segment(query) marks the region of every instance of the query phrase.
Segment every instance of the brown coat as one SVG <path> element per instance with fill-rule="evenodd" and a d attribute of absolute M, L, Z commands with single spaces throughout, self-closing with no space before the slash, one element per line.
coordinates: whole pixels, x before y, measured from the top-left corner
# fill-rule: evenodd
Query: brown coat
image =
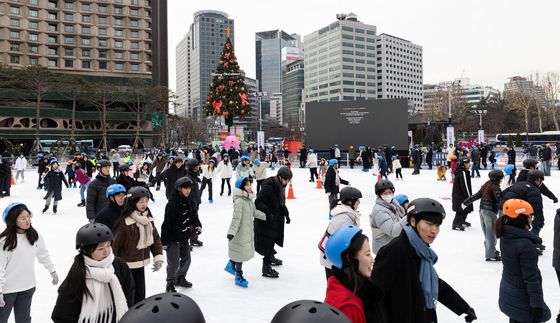
<path fill-rule="evenodd" d="M 150 247 L 138 250 L 137 245 L 140 235 L 137 225 L 135 220 L 128 216 L 117 223 L 113 231 L 114 237 L 112 248 L 115 255 L 125 260 L 131 269 L 141 268 L 150 264 L 150 251 L 154 258 L 154 262 L 165 260 L 163 254 L 162 246 L 159 234 L 153 222 L 153 218 L 150 213 L 148 216 L 152 224 L 154 242 Z"/>

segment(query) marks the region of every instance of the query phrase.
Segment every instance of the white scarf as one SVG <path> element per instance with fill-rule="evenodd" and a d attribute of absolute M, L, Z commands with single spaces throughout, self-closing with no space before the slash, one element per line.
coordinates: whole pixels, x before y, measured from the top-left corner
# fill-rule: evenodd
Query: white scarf
<path fill-rule="evenodd" d="M 142 213 L 136 210 L 129 215 L 135 221 L 137 226 L 139 230 L 139 239 L 137 245 L 138 250 L 144 249 L 150 246 L 154 243 L 153 231 L 150 218 L 148 217 L 148 213 L 147 209 L 144 213 Z"/>
<path fill-rule="evenodd" d="M 116 311 L 116 321 L 118 322 L 128 309 L 127 302 L 123 290 L 117 277 L 114 273 L 113 262 L 115 257 L 112 253 L 107 257 L 99 262 L 83 255 L 86 268 L 86 285 L 92 296 L 83 295 L 82 304 L 80 315 L 78 321 L 80 323 L 96 322 L 103 323 L 111 323 L 113 316 Z"/>

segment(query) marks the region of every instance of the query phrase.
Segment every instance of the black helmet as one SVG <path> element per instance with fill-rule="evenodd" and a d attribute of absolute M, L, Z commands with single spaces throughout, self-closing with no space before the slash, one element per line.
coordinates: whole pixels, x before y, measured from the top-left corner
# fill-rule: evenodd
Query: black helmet
<path fill-rule="evenodd" d="M 466 164 L 471 162 L 471 159 L 467 157 L 462 157 L 459 161 L 460 164 Z"/>
<path fill-rule="evenodd" d="M 544 180 L 545 175 L 542 171 L 538 170 L 530 170 L 527 175 L 527 180 L 533 182 L 534 182 L 538 179 Z"/>
<path fill-rule="evenodd" d="M 338 309 L 330 305 L 318 301 L 308 300 L 300 300 L 288 304 L 281 308 L 272 319 L 271 323 L 350 323 L 351 321 Z"/>
<path fill-rule="evenodd" d="M 184 161 L 181 157 L 177 157 L 172 155 L 172 156 L 169 157 L 170 160 L 173 160 L 174 163 L 183 163 Z"/>
<path fill-rule="evenodd" d="M 292 171 L 287 166 L 283 166 L 278 169 L 277 176 L 286 180 L 291 180 L 293 176 L 293 175 Z"/>
<path fill-rule="evenodd" d="M 532 167 L 537 167 L 535 166 L 539 163 L 538 162 L 536 159 L 528 158 L 523 161 L 523 166 L 527 169 L 531 168 Z"/>
<path fill-rule="evenodd" d="M 151 196 L 150 192 L 147 188 L 140 186 L 132 186 L 128 191 L 126 195 L 126 198 L 134 199 L 138 199 L 142 197 L 146 197 L 150 198 Z"/>
<path fill-rule="evenodd" d="M 121 319 L 119 322 L 124 323 L 146 323 L 150 322 L 181 323 L 187 322 L 192 323 L 206 323 L 205 318 L 200 308 L 193 299 L 181 293 L 160 293 L 152 296 L 141 301 L 130 308 Z"/>
<path fill-rule="evenodd" d="M 395 189 L 395 188 L 392 182 L 386 179 L 382 179 L 382 180 L 377 182 L 375 185 L 375 194 L 378 195 L 382 193 L 385 189 L 390 188 L 394 193 Z"/>
<path fill-rule="evenodd" d="M 428 220 L 432 222 L 441 224 L 446 215 L 444 207 L 437 201 L 433 199 L 429 198 L 419 198 L 410 202 L 407 211 L 408 222 L 410 223 L 411 217 L 415 217 L 417 220 L 424 219 Z"/>
<path fill-rule="evenodd" d="M 356 200 L 363 197 L 361 191 L 354 187 L 344 187 L 340 192 L 340 200 L 344 201 L 345 200 Z"/>
<path fill-rule="evenodd" d="M 491 170 L 488 175 L 490 180 L 494 181 L 497 180 L 502 179 L 504 178 L 504 174 L 502 170 Z"/>
<path fill-rule="evenodd" d="M 178 179 L 177 180 L 175 183 L 175 188 L 177 189 L 181 187 L 192 187 L 194 183 L 193 182 L 190 178 L 185 176 Z"/>
<path fill-rule="evenodd" d="M 109 166 L 110 167 L 111 165 L 110 161 L 106 160 L 107 159 L 102 159 L 98 161 L 96 165 L 99 168 L 105 167 Z"/>
<path fill-rule="evenodd" d="M 130 171 L 130 166 L 127 164 L 120 164 L 118 168 L 119 172 L 121 172 L 126 171 L 126 172 Z"/>
<path fill-rule="evenodd" d="M 96 245 L 102 242 L 109 241 L 113 241 L 113 234 L 111 230 L 106 225 L 99 223 L 91 223 L 83 226 L 79 229 L 76 235 L 76 249 L 80 249 L 78 248 L 91 245 Z"/>
<path fill-rule="evenodd" d="M 197 159 L 193 158 L 186 161 L 185 166 L 186 168 L 191 170 L 195 168 L 196 166 L 200 165 L 199 161 Z"/>

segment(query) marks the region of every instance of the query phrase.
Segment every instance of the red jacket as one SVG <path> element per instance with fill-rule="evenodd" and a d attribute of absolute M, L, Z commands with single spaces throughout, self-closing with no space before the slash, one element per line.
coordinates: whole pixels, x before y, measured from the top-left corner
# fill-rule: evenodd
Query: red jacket
<path fill-rule="evenodd" d="M 337 308 L 342 312 L 350 319 L 352 323 L 366 323 L 363 304 L 362 300 L 339 281 L 335 276 L 328 277 L 327 289 L 325 303 L 329 304 Z"/>

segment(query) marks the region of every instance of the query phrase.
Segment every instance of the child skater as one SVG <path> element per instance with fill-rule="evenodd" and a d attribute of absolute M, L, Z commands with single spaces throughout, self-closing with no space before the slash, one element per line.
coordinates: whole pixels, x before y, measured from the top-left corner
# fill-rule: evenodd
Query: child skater
<path fill-rule="evenodd" d="M 230 259 L 227 264 L 225 270 L 229 273 L 235 276 L 235 285 L 243 287 L 248 287 L 248 282 L 243 276 L 242 267 L 242 263 L 252 259 L 255 251 L 254 246 L 254 235 L 253 224 L 254 218 L 266 221 L 266 214 L 256 209 L 254 202 L 254 195 L 252 190 L 251 183 L 247 177 L 239 177 L 236 181 L 234 191 L 233 204 L 234 202 L 233 217 L 227 234 L 228 244 L 228 255 Z"/>
<path fill-rule="evenodd" d="M 53 213 L 56 214 L 57 210 L 58 201 L 62 199 L 62 181 L 68 189 L 69 185 L 63 173 L 60 171 L 58 162 L 55 160 L 50 161 L 51 170 L 45 175 L 44 182 L 47 187 L 47 193 L 44 198 L 46 201 L 45 207 L 43 208 L 42 213 L 46 212 L 50 206 L 51 201 L 54 197 L 53 209 Z"/>
<path fill-rule="evenodd" d="M 203 174 L 201 187 L 199 188 L 201 197 L 204 190 L 208 185 L 208 197 L 209 203 L 213 203 L 213 189 L 212 182 L 217 172 L 216 167 L 216 159 L 213 157 L 208 160 L 208 165 L 201 165 L 202 173 Z"/>
<path fill-rule="evenodd" d="M 131 271 L 135 284 L 135 291 L 134 304 L 145 298 L 145 280 L 144 267 L 150 264 L 150 254 L 152 254 L 154 263 L 152 270 L 157 272 L 162 266 L 164 260 L 161 241 L 158 231 L 153 223 L 154 219 L 148 206 L 148 202 L 151 194 L 146 188 L 137 186 L 129 189 L 122 215 L 124 216 L 115 224 L 114 232 L 113 250 L 116 256 L 123 258 L 127 263 Z"/>
<path fill-rule="evenodd" d="M 193 227 L 199 235 L 201 232 L 201 226 L 194 200 L 190 195 L 194 184 L 192 180 L 186 176 L 178 179 L 175 183 L 175 188 L 171 194 L 165 209 L 165 217 L 162 225 L 161 234 L 161 240 L 167 255 L 167 281 L 166 292 L 176 292 L 175 286 L 185 288 L 191 288 L 193 284 L 186 280 L 186 276 L 191 263 L 190 247 L 189 242 L 190 232 Z"/>
<path fill-rule="evenodd" d="M 76 185 L 74 180 L 75 178 L 75 173 L 72 160 L 69 160 L 68 159 L 66 168 L 65 173 L 68 177 L 68 182 L 74 188 L 76 188 Z"/>
<path fill-rule="evenodd" d="M 269 163 L 265 161 L 261 162 L 259 158 L 253 160 L 253 170 L 257 184 L 257 195 L 260 190 L 262 185 L 262 184 L 267 177 L 266 168 L 267 168 Z"/>
<path fill-rule="evenodd" d="M 74 257 L 74 262 L 59 289 L 56 304 L 50 318 L 56 323 L 77 322 L 81 323 L 90 322 L 98 322 L 103 323 L 118 322 L 134 301 L 134 281 L 126 262 L 113 254 L 111 244 L 114 236 L 108 227 L 101 223 L 85 224 L 76 234 L 76 248 L 80 253 Z"/>
<path fill-rule="evenodd" d="M 36 284 L 34 266 L 36 258 L 50 273 L 53 285 L 58 284 L 58 276 L 49 255 L 44 239 L 32 226 L 32 214 L 24 203 L 15 202 L 7 206 L 2 217 L 6 225 L 5 229 L 0 235 L 0 322 L 7 322 L 13 308 L 16 323 L 25 322 L 31 322 L 30 309 Z"/>
<path fill-rule="evenodd" d="M 400 176 L 401 181 L 403 180 L 402 171 L 402 166 L 400 161 L 397 155 L 393 155 L 395 156 L 392 156 L 392 167 L 394 171 L 395 169 L 395 176 L 396 176 L 395 180 L 398 180 Z"/>
<path fill-rule="evenodd" d="M 91 180 L 81 166 L 80 163 L 75 163 L 74 168 L 76 176 L 74 180 L 74 183 L 79 182 L 80 184 L 80 194 L 81 202 L 76 206 L 80 207 L 84 207 L 86 202 L 85 197 L 85 191 L 86 193 L 88 187 Z"/>

